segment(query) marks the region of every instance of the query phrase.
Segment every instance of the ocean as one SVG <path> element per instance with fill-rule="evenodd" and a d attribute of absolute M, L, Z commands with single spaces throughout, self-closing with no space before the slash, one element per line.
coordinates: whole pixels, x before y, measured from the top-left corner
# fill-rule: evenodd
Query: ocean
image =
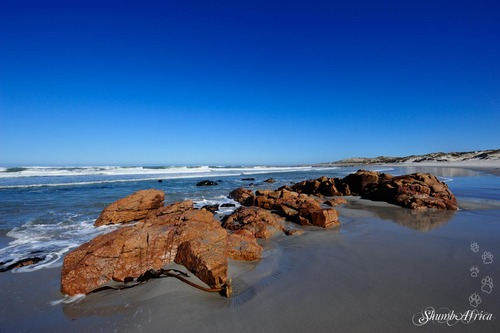
<path fill-rule="evenodd" d="M 94 166 L 90 167 L 22 167 L 0 168 L 0 232 L 8 237 L 9 241 L 0 251 L 0 263 L 7 264 L 33 256 L 46 258 L 36 264 L 13 270 L 17 272 L 26 272 L 61 265 L 63 254 L 98 235 L 114 229 L 115 227 L 94 227 L 93 223 L 103 209 L 109 204 L 138 190 L 152 188 L 163 190 L 166 194 L 166 204 L 187 199 L 194 200 L 196 207 L 207 205 L 230 203 L 238 204 L 227 197 L 230 191 L 239 187 L 252 186 L 262 188 L 275 187 L 325 175 L 338 177 L 347 175 L 352 169 L 302 167 L 236 166 L 183 166 L 147 167 Z M 203 180 L 217 181 L 218 185 L 200 187 L 195 184 Z M 275 178 L 277 183 L 270 184 L 263 181 L 269 178 Z M 235 209 L 227 208 L 221 214 L 230 212 Z"/>
<path fill-rule="evenodd" d="M 41 262 L 0 274 L 0 294 L 11 306 L 0 310 L 0 318 L 5 324 L 0 331 L 68 331 L 83 332 L 89 330 L 136 332 L 138 321 L 144 331 L 164 331 L 163 307 L 167 306 L 173 314 L 169 325 L 182 331 L 239 331 L 244 312 L 252 314 L 248 318 L 258 317 L 272 331 L 310 331 L 311 324 L 323 332 L 336 322 L 346 331 L 369 331 L 376 325 L 385 331 L 412 331 L 417 328 L 411 318 L 425 306 L 457 308 L 469 308 L 468 296 L 476 291 L 482 296 L 484 309 L 499 315 L 498 290 L 489 295 L 481 292 L 479 281 L 470 280 L 469 266 L 476 265 L 481 269 L 480 277 L 500 278 L 498 241 L 500 234 L 500 177 L 482 171 L 460 168 L 395 166 L 390 167 L 368 166 L 362 168 L 397 175 L 419 172 L 431 172 L 446 182 L 459 201 L 460 210 L 445 217 L 413 215 L 411 211 L 397 207 L 387 207 L 356 200 L 339 209 L 341 225 L 339 230 L 319 231 L 309 228 L 305 235 L 263 241 L 265 250 L 263 260 L 234 279 L 249 289 L 227 303 L 216 296 L 204 296 L 183 287 L 170 288 L 171 281 L 149 283 L 143 290 L 99 294 L 75 305 L 57 303 L 64 297 L 59 292 L 60 267 L 67 252 L 98 235 L 113 230 L 116 226 L 93 227 L 93 223 L 107 205 L 138 190 L 153 188 L 166 192 L 166 204 L 189 199 L 194 201 L 196 206 L 230 203 L 236 207 L 219 208 L 218 215 L 228 214 L 239 205 L 227 196 L 234 188 L 271 189 L 322 176 L 344 177 L 362 167 L 336 167 L 202 166 L 130 167 L 106 166 L 102 167 L 0 167 L 0 268 L 25 258 L 41 257 Z M 165 293 L 183 299 L 185 310 L 157 296 Z M 194 312 L 211 324 L 205 327 L 188 317 L 178 322 L 176 318 Z M 480 256 L 486 248 L 494 257 L 494 265 L 483 265 Z M 482 250 L 477 256 L 468 248 L 473 241 L 480 245 Z M 498 321 L 480 324 L 474 323 L 469 327 L 497 327 Z M 195 186 L 204 179 L 218 182 L 215 186 Z M 275 311 L 297 301 L 297 310 Z M 364 320 L 357 320 L 358 308 L 365 314 Z M 39 288 L 24 289 L 33 283 L 41 284 Z M 225 317 L 221 322 L 211 322 L 214 317 Z M 146 309 L 148 317 L 136 317 Z M 309 319 L 294 320 L 307 313 Z M 447 325 L 429 323 L 440 329 Z M 250 324 L 243 331 L 253 331 Z M 264 182 L 273 177 L 274 183 Z M 227 316 L 228 311 L 235 317 Z"/>

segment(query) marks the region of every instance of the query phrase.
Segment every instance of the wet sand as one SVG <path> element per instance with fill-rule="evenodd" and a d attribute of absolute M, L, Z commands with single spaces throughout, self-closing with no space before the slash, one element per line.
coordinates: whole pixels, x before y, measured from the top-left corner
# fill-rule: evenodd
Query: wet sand
<path fill-rule="evenodd" d="M 298 236 L 281 236 L 262 242 L 266 249 L 263 260 L 255 263 L 230 262 L 230 274 L 233 279 L 234 296 L 229 299 L 197 290 L 175 279 L 167 278 L 152 280 L 138 287 L 118 291 L 110 290 L 88 296 L 76 303 L 49 305 L 62 297 L 59 290 L 60 268 L 46 269 L 27 274 L 0 274 L 0 288 L 4 306 L 0 308 L 1 332 L 233 332 L 495 332 L 500 330 L 500 314 L 499 289 L 495 286 L 490 295 L 481 291 L 481 279 L 486 276 L 500 281 L 500 214 L 499 197 L 478 207 L 476 202 L 461 201 L 460 206 L 468 208 L 455 212 L 416 212 L 386 204 L 348 197 L 348 205 L 338 208 L 341 215 L 341 227 L 332 229 L 306 228 L 305 234 Z M 467 325 L 460 323 L 450 327 L 445 323 L 428 323 L 419 328 L 412 323 L 412 318 L 426 308 L 447 308 L 459 313 L 473 308 L 469 302 L 469 296 L 477 292 L 483 300 L 476 309 L 493 314 L 494 320 L 473 322 Z M 493 264 L 484 264 L 481 255 L 486 250 L 495 256 Z M 476 264 L 480 270 L 478 277 L 472 277 L 469 268 Z M 471 241 L 481 246 L 478 253 L 471 251 Z"/>

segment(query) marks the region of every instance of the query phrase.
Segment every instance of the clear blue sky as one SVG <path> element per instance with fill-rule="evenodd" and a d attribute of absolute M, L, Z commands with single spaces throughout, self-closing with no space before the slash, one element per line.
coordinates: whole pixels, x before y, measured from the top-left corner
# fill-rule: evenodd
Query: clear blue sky
<path fill-rule="evenodd" d="M 1 0 L 0 5 L 0 164 L 30 165 L 219 164 L 293 164 L 331 161 L 354 156 L 403 155 L 427 153 L 435 151 L 465 151 L 500 147 L 500 1 L 428 1 L 394 0 L 292 1 L 188 1 L 47 1 Z"/>

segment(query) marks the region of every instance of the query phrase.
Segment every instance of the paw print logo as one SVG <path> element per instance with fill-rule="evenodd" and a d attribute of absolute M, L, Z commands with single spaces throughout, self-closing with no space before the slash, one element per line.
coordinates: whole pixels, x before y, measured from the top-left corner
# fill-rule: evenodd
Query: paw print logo
<path fill-rule="evenodd" d="M 471 306 L 475 308 L 482 302 L 482 300 L 478 293 L 473 293 L 475 294 L 470 295 L 469 300 Z"/>
<path fill-rule="evenodd" d="M 482 284 L 481 290 L 485 293 L 489 294 L 492 292 L 493 288 L 493 279 L 489 276 L 487 276 L 481 280 Z"/>
<path fill-rule="evenodd" d="M 471 278 L 472 277 L 476 278 L 477 277 L 479 272 L 479 268 L 475 265 L 474 265 L 472 266 L 471 266 L 470 270 L 471 274 Z"/>
<path fill-rule="evenodd" d="M 471 251 L 475 252 L 475 253 L 479 251 L 479 246 L 477 242 L 471 242 L 471 247 L 470 245 Z"/>
<path fill-rule="evenodd" d="M 485 251 L 482 256 L 483 262 L 485 264 L 489 264 L 493 263 L 493 254 L 490 252 Z"/>

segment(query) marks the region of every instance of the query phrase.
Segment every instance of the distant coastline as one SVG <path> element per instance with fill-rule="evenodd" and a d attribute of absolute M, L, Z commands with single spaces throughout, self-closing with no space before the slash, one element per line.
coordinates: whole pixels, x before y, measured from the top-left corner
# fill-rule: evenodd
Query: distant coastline
<path fill-rule="evenodd" d="M 365 157 L 354 157 L 333 162 L 329 162 L 316 164 L 313 166 L 352 166 L 378 164 L 396 164 L 407 163 L 423 164 L 430 163 L 443 163 L 447 164 L 451 163 L 472 162 L 482 163 L 488 161 L 492 161 L 500 163 L 500 149 L 491 149 L 489 150 L 484 150 L 464 152 L 438 152 L 421 155 L 411 155 L 403 157 L 396 157 L 380 156 L 371 158 Z"/>

